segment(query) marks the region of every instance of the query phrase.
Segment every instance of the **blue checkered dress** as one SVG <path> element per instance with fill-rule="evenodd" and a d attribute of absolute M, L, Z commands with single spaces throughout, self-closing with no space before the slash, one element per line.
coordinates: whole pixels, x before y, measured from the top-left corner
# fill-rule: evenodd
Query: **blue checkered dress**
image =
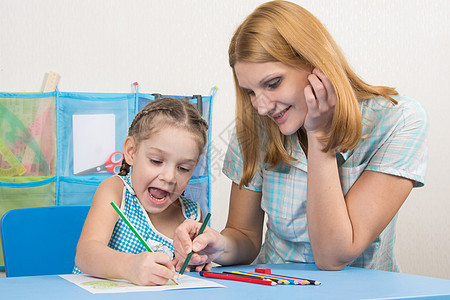
<path fill-rule="evenodd" d="M 402 96 L 396 96 L 399 105 L 394 105 L 386 99 L 376 98 L 360 102 L 360 108 L 363 119 L 363 138 L 354 150 L 337 154 L 340 179 L 344 196 L 364 170 L 370 170 L 399 176 L 413 180 L 415 187 L 423 186 L 427 164 L 427 135 L 428 119 L 423 107 L 412 99 Z M 262 161 L 253 179 L 246 188 L 262 193 L 261 206 L 268 218 L 265 240 L 258 258 L 257 263 L 304 262 L 313 263 L 314 259 L 308 235 L 306 212 L 307 166 L 306 157 L 299 144 L 297 135 L 292 135 L 293 155 L 297 160 L 292 166 L 281 165 L 270 171 Z M 398 271 L 398 266 L 393 252 L 394 248 L 396 216 L 374 242 L 357 258 L 349 265 L 353 266 L 393 271 Z M 242 160 L 236 136 L 233 135 L 229 144 L 223 167 L 223 173 L 238 185 L 242 172 Z"/>
<path fill-rule="evenodd" d="M 155 251 L 162 252 L 167 254 L 172 257 L 174 256 L 173 240 L 158 232 L 151 222 L 145 210 L 135 195 L 131 182 L 130 174 L 123 177 L 119 176 L 123 181 L 125 185 L 124 187 L 121 208 L 123 212 L 148 244 Z M 147 251 L 122 219 L 119 216 L 113 231 L 108 246 L 113 249 L 123 252 L 136 254 Z M 179 198 L 185 218 L 200 221 L 200 217 L 201 213 L 199 204 L 181 195 Z M 76 265 L 72 273 L 80 275 L 81 272 Z"/>

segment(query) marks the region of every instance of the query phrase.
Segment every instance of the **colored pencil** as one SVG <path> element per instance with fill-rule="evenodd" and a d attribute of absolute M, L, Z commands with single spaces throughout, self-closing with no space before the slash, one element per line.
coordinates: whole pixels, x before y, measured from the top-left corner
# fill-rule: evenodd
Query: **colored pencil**
<path fill-rule="evenodd" d="M 114 208 L 121 218 L 126 224 L 138 239 L 141 243 L 147 250 L 148 251 L 152 253 L 154 252 L 152 248 L 151 248 L 132 224 L 128 219 L 123 213 L 119 207 L 113 202 L 111 202 L 112 207 Z M 170 279 L 176 284 L 178 285 L 178 283 L 174 278 Z"/>
<path fill-rule="evenodd" d="M 231 280 L 244 282 L 257 284 L 274 286 L 278 284 L 270 280 L 254 278 L 249 278 L 241 276 L 228 274 L 221 273 L 217 273 L 204 271 L 200 271 L 199 274 L 202 276 L 211 278 L 220 279 Z"/>
<path fill-rule="evenodd" d="M 315 280 L 300 278 L 291 277 L 282 275 L 278 275 L 272 274 L 271 275 L 283 277 L 288 278 L 299 280 L 303 280 L 307 281 L 312 285 L 319 285 L 322 283 L 320 282 Z"/>
<path fill-rule="evenodd" d="M 254 277 L 264 279 L 270 279 L 277 280 L 282 284 L 300 284 L 299 282 L 295 282 L 292 280 L 290 280 L 282 278 L 277 278 L 268 274 L 264 274 L 256 273 L 241 271 L 233 271 L 230 273 L 241 275 L 253 276 Z"/>
<path fill-rule="evenodd" d="M 181 268 L 178 275 L 178 279 L 180 279 L 184 272 L 190 260 L 192 255 L 193 255 L 193 251 L 191 251 L 188 255 Z M 212 214 L 208 213 L 205 218 L 197 236 L 201 234 L 202 234 L 206 227 L 207 223 L 208 223 L 211 216 L 211 215 Z"/>
<path fill-rule="evenodd" d="M 277 284 L 284 284 L 286 283 L 282 280 L 280 280 L 264 277 L 254 276 L 245 274 L 241 274 L 230 272 L 225 272 L 225 271 L 221 273 L 231 275 L 256 279 L 254 278 L 259 278 L 263 280 L 269 280 L 275 282 Z"/>
<path fill-rule="evenodd" d="M 310 283 L 308 284 L 315 285 L 319 285 L 322 283 L 320 282 L 315 280 L 300 278 L 293 277 L 282 275 L 270 274 L 270 275 L 279 277 L 284 278 L 292 279 L 297 280 L 302 280 L 307 281 Z"/>
<path fill-rule="evenodd" d="M 305 279 L 290 277 L 282 275 L 270 274 L 264 273 L 260 273 L 256 272 L 255 274 L 260 274 L 263 276 L 271 276 L 274 278 L 278 278 L 282 279 L 287 280 L 291 283 L 301 285 L 309 285 L 313 284 L 309 281 Z M 253 272 L 248 272 L 251 273 Z"/>
<path fill-rule="evenodd" d="M 256 276 L 260 276 L 270 278 L 287 281 L 285 284 L 306 285 L 310 283 L 308 282 L 303 280 L 299 280 L 282 276 L 281 276 L 265 273 L 251 272 L 247 271 L 242 273 L 247 274 L 251 274 Z"/>

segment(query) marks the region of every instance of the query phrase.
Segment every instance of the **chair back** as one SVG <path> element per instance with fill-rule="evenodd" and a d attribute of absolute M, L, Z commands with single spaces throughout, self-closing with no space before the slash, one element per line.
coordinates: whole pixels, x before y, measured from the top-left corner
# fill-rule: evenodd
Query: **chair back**
<path fill-rule="evenodd" d="M 71 273 L 73 269 L 77 243 L 90 206 L 52 206 L 50 207 L 39 207 L 15 209 L 11 210 L 4 214 L 0 222 L 1 236 L 4 257 L 6 276 L 8 277 L 42 275 L 63 274 L 67 274 Z"/>

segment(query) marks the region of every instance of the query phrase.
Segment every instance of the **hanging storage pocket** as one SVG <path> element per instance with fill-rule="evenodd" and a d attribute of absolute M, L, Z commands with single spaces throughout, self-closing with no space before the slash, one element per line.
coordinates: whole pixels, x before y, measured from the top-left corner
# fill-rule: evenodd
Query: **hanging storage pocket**
<path fill-rule="evenodd" d="M 0 218 L 8 211 L 12 209 L 21 208 L 47 206 L 54 206 L 56 203 L 56 177 L 32 176 L 24 176 L 22 177 L 0 177 Z M 3 266 L 3 250 L 0 242 L 0 266 Z"/>
<path fill-rule="evenodd" d="M 130 116 L 133 112 L 134 94 L 108 94 L 86 93 L 66 93 L 60 92 L 58 96 L 58 163 L 59 187 L 57 191 L 58 196 L 57 200 L 59 205 L 85 205 L 91 202 L 97 186 L 104 179 L 111 176 L 112 172 L 95 167 L 103 165 L 114 152 L 123 152 L 123 143 L 126 137 Z"/>
<path fill-rule="evenodd" d="M 56 140 L 55 105 L 55 93 L 33 93 L 28 94 L 20 93 L 0 93 L 0 177 L 33 176 L 55 176 L 56 164 Z"/>
<path fill-rule="evenodd" d="M 55 116 L 56 98 L 55 93 L 0 93 L 0 218 L 11 209 L 18 208 L 55 205 L 56 201 L 56 123 Z M 3 255 L 0 247 L 0 265 L 3 265 Z"/>

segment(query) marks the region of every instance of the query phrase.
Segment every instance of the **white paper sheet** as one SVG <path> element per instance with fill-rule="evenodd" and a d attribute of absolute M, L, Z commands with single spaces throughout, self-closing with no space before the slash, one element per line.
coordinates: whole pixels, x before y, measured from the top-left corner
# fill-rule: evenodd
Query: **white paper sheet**
<path fill-rule="evenodd" d="M 73 115 L 73 164 L 74 174 L 95 167 L 104 163 L 115 150 L 115 114 L 84 114 L 82 115 Z"/>
<path fill-rule="evenodd" d="M 74 274 L 69 274 L 67 275 L 58 275 L 62 278 L 71 282 L 93 294 L 100 293 L 120 293 L 131 292 L 154 291 L 160 291 L 180 289 L 205 288 L 226 287 L 222 285 L 208 280 L 200 278 L 192 277 L 188 275 L 184 274 L 178 281 L 179 284 L 177 285 L 170 281 L 166 285 L 160 286 L 141 286 L 135 285 L 127 281 L 119 280 L 103 279 L 81 274 L 82 275 Z"/>

